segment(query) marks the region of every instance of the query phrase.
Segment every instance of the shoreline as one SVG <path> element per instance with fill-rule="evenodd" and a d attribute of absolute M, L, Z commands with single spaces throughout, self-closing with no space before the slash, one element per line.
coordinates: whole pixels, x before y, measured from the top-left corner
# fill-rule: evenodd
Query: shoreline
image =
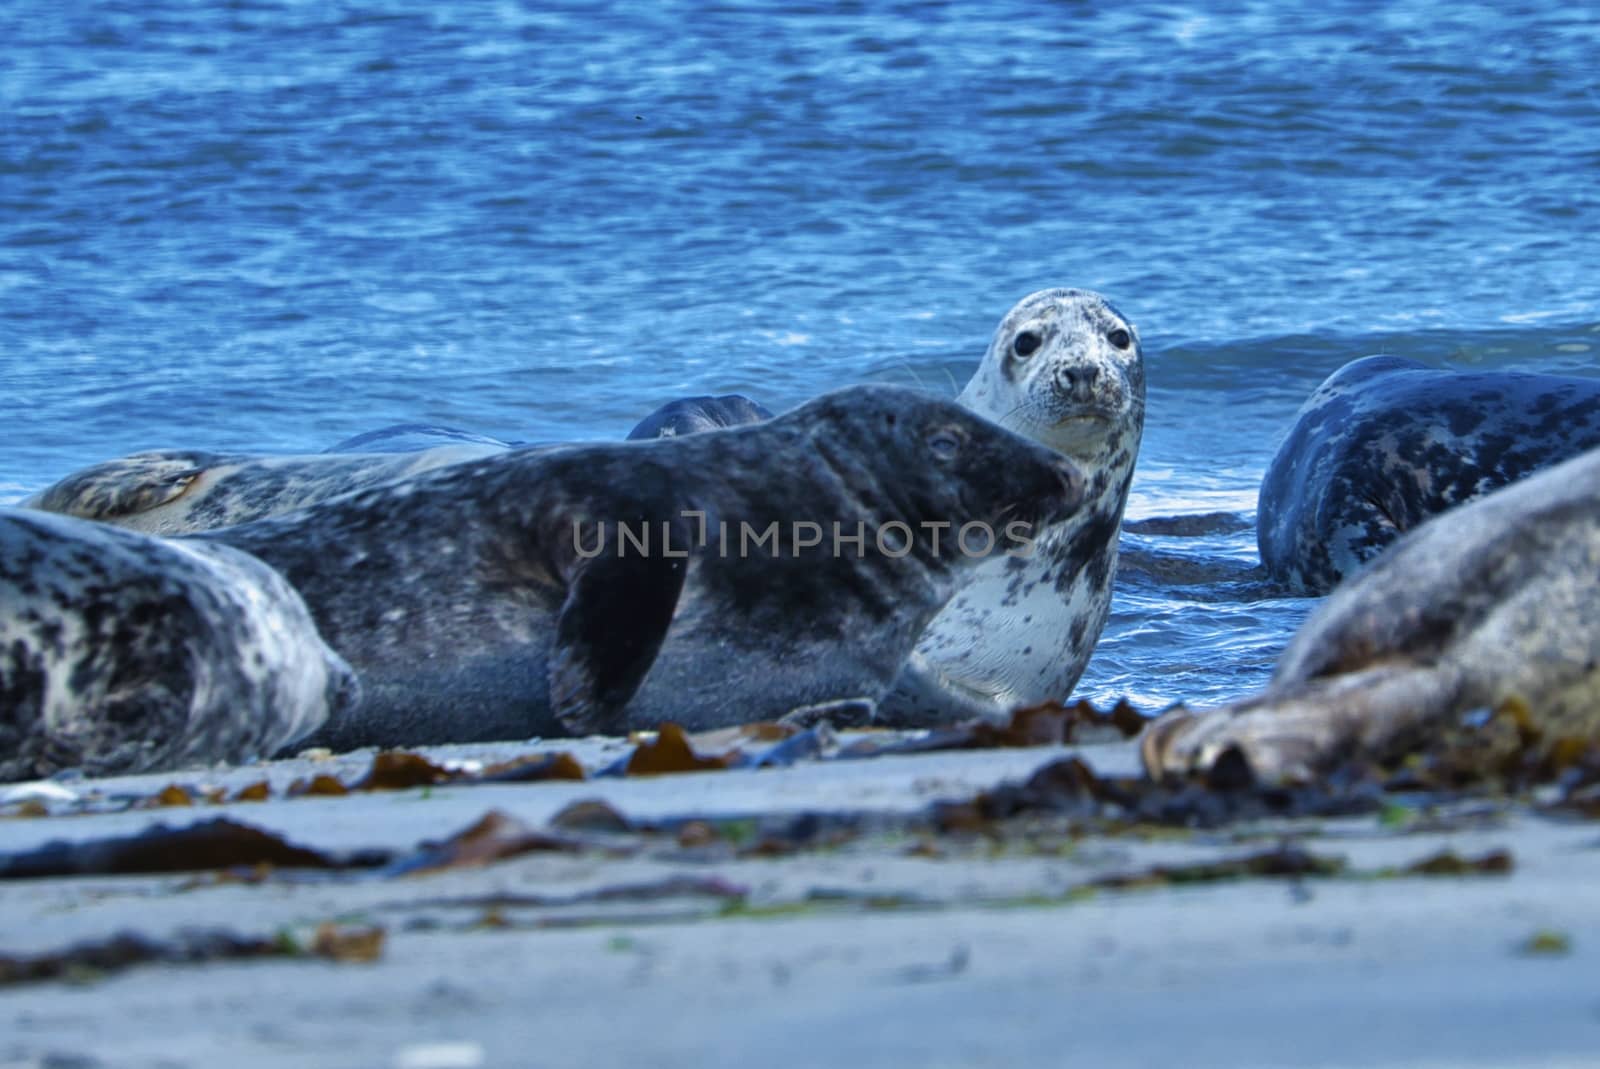
<path fill-rule="evenodd" d="M 964 800 L 1075 754 L 1106 775 L 1133 770 L 1133 746 L 1123 744 L 946 752 L 795 764 L 785 768 L 524 784 L 445 785 L 330 797 L 281 798 L 282 786 L 315 768 L 351 779 L 372 761 L 369 753 L 63 785 L 149 798 L 173 782 L 238 788 L 265 778 L 276 791 L 270 800 L 0 820 L 0 853 L 228 817 L 317 850 L 407 849 L 448 839 L 493 811 L 536 830 L 578 799 L 601 799 L 644 834 L 594 835 L 592 823 L 567 826 L 586 846 L 531 850 L 491 864 L 453 864 L 432 872 L 260 870 L 256 873 L 95 876 L 0 881 L 0 955 L 42 955 L 128 929 L 162 940 L 194 926 L 305 942 L 322 923 L 382 929 L 377 961 L 287 960 L 138 965 L 118 973 L 0 988 L 0 1065 L 235 1066 L 720 1065 L 762 1056 L 778 1065 L 1193 1065 L 1578 1066 L 1600 1040 L 1600 905 L 1583 892 L 1600 874 L 1600 829 L 1511 805 L 1470 802 L 1399 824 L 1387 816 L 1259 821 L 1217 829 L 1085 834 L 1048 819 L 1010 821 L 978 834 L 925 834 L 905 822 L 938 800 Z M 766 852 L 726 828 L 823 811 L 864 821 L 853 835 L 795 840 Z M 591 771 L 616 759 L 625 740 L 427 748 L 440 763 L 569 750 Z M 1344 862 L 1337 876 L 1216 876 L 1217 862 L 1290 848 Z M 1423 877 L 1402 870 L 1447 852 L 1469 861 L 1508 851 L 1510 872 Z"/>

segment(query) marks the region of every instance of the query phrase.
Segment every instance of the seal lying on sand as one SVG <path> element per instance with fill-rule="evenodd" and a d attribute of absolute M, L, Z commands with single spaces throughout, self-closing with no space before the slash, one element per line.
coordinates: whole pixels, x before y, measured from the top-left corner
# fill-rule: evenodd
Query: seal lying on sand
<path fill-rule="evenodd" d="M 1311 394 L 1269 467 L 1260 489 L 1257 525 L 1259 552 L 1268 576 L 1301 594 L 1322 594 L 1426 518 L 1600 445 L 1600 380 L 1513 372 L 1460 373 L 1432 369 L 1408 359 L 1379 356 L 1357 360 L 1336 371 Z"/>
<path fill-rule="evenodd" d="M 1256 698 L 1197 714 L 1179 710 L 1158 720 L 1146 733 L 1142 749 L 1151 774 L 1207 768 L 1229 747 L 1238 747 L 1259 777 L 1298 780 L 1347 756 L 1393 757 L 1448 722 L 1451 716 L 1520 698 L 1551 736 L 1600 734 L 1600 454 L 1597 449 L 1424 522 L 1341 586 L 1308 619 L 1283 654 L 1268 688 Z"/>
<path fill-rule="evenodd" d="M 353 490 L 505 450 L 503 446 L 469 443 L 431 448 L 425 451 L 369 454 L 317 454 L 302 456 L 232 455 L 193 451 L 156 451 L 137 454 L 89 467 L 22 501 L 23 506 L 112 524 L 154 534 L 173 536 L 240 523 L 291 511 Z"/>
<path fill-rule="evenodd" d="M 331 723 L 316 741 L 331 746 L 483 740 L 648 727 L 670 718 L 695 729 L 776 717 L 819 703 L 877 700 L 927 622 L 980 560 L 967 554 L 984 540 L 969 523 L 996 533 L 994 552 L 1025 551 L 1028 525 L 1055 520 L 1077 503 L 1083 482 L 1073 464 L 946 401 L 903 388 L 876 386 L 841 389 L 766 423 L 679 438 L 510 452 L 428 472 L 285 516 L 195 536 L 244 548 L 280 570 L 304 597 L 325 638 L 360 671 L 367 699 L 355 713 Z"/>
<path fill-rule="evenodd" d="M 273 753 L 354 704 L 359 691 L 350 668 L 322 643 L 300 598 L 267 565 L 226 546 L 171 542 L 84 521 L 21 509 L 0 509 L 0 781 L 44 776 L 64 768 L 81 768 L 91 774 L 135 773 L 219 760 L 235 762 Z"/>

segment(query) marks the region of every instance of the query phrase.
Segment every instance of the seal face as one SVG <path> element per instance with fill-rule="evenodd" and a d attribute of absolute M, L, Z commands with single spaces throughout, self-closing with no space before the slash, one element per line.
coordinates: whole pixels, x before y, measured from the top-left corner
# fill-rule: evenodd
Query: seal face
<path fill-rule="evenodd" d="M 135 773 L 219 760 L 236 762 L 272 752 L 310 733 L 328 717 L 352 706 L 359 692 L 352 671 L 322 643 L 303 603 L 283 578 L 259 561 L 228 547 L 180 544 L 75 519 L 21 509 L 0 509 L 0 780 L 40 777 L 68 767 L 94 774 Z"/>
<path fill-rule="evenodd" d="M 23 501 L 22 506 L 109 523 L 153 534 L 173 536 L 241 523 L 286 512 L 335 496 L 420 472 L 503 451 L 505 447 L 476 442 L 430 448 L 424 451 L 371 454 L 317 454 L 302 456 L 229 455 L 194 451 L 154 451 L 131 455 L 83 469 Z"/>
<path fill-rule="evenodd" d="M 1263 694 L 1236 704 L 1195 714 L 1170 713 L 1148 729 L 1142 752 L 1151 774 L 1208 767 L 1229 747 L 1238 747 L 1258 775 L 1271 779 L 1302 779 L 1346 757 L 1393 758 L 1456 715 L 1520 699 L 1549 739 L 1600 735 L 1600 449 L 1592 451 L 1424 521 L 1345 582 L 1313 612 L 1289 644 Z"/>
<path fill-rule="evenodd" d="M 743 395 L 731 394 L 719 396 L 698 396 L 674 400 L 659 408 L 640 421 L 627 436 L 628 441 L 685 435 L 762 421 L 772 418 L 773 412 Z"/>
<path fill-rule="evenodd" d="M 1341 367 L 1311 394 L 1269 467 L 1260 490 L 1257 517 L 1258 547 L 1267 574 L 1298 594 L 1324 594 L 1398 538 L 1428 518 L 1600 444 L 1600 380 L 1516 372 L 1461 373 L 1432 369 L 1408 359 L 1375 355 Z"/>
<path fill-rule="evenodd" d="M 1066 699 L 1086 666 L 1109 614 L 1119 532 L 1142 436 L 1146 383 L 1138 330 L 1098 293 L 1075 289 L 1047 289 L 1022 298 L 1002 319 L 974 376 L 956 400 L 967 408 L 1070 459 L 1086 476 L 1081 508 L 1043 532 L 1031 557 L 987 560 L 931 623 L 881 711 L 892 722 L 921 725 L 970 716 L 1002 717 L 1019 705 Z"/>
<path fill-rule="evenodd" d="M 947 401 L 902 388 L 871 386 L 831 393 L 769 422 L 681 437 L 506 452 L 364 490 L 291 514 L 194 536 L 243 548 L 280 570 L 304 597 L 324 636 L 361 674 L 367 698 L 359 709 L 330 723 L 316 741 L 336 747 L 474 740 L 648 727 L 668 718 L 698 729 L 756 720 L 827 703 L 877 700 L 928 621 L 981 560 L 957 543 L 963 526 L 980 523 L 996 532 L 999 553 L 1014 528 L 1054 520 L 1077 504 L 1083 479 L 1072 463 Z"/>

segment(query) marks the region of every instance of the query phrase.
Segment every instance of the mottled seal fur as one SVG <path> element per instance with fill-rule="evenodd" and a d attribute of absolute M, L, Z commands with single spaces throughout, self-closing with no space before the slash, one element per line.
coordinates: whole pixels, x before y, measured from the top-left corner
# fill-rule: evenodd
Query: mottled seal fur
<path fill-rule="evenodd" d="M 1548 738 L 1600 736 L 1600 450 L 1593 451 L 1440 514 L 1402 537 L 1321 603 L 1292 639 L 1263 694 L 1236 704 L 1195 714 L 1176 710 L 1149 728 L 1142 744 L 1147 768 L 1154 774 L 1207 768 L 1229 747 L 1238 747 L 1258 776 L 1271 780 L 1304 779 L 1349 756 L 1394 759 L 1462 714 L 1518 699 L 1525 703 Z"/>
<path fill-rule="evenodd" d="M 684 435 L 728 427 L 745 425 L 772 418 L 773 412 L 743 395 L 731 394 L 718 396 L 697 396 L 675 400 L 662 406 L 640 421 L 627 436 L 627 440 L 635 440 Z"/>
<path fill-rule="evenodd" d="M 1432 369 L 1408 359 L 1376 355 L 1355 361 L 1337 370 L 1311 394 L 1269 467 L 1259 493 L 1257 532 L 1261 560 L 1269 577 L 1299 594 L 1321 595 L 1428 517 L 1600 445 L 1600 380 L 1505 371 L 1466 373 Z"/>
<path fill-rule="evenodd" d="M 1141 441 L 1145 406 L 1145 378 L 1140 340 L 1135 326 L 1099 294 L 1078 289 L 1047 289 L 1022 298 L 1002 319 L 974 376 L 956 399 L 968 409 L 1070 458 L 1086 477 L 1082 506 L 1043 533 L 1032 558 L 997 557 L 987 561 L 930 624 L 880 712 L 889 722 L 922 724 L 975 715 L 998 719 L 1019 705 L 1067 699 L 1088 662 L 1109 614 L 1120 528 Z"/>
<path fill-rule="evenodd" d="M 283 513 L 358 489 L 470 459 L 504 451 L 504 447 L 474 442 L 411 452 L 285 456 L 225 454 L 181 450 L 145 452 L 95 465 L 69 476 L 22 502 L 24 506 L 113 524 L 153 534 L 172 536 L 236 524 Z"/>
<path fill-rule="evenodd" d="M 22 509 L 0 509 L 0 781 L 44 776 L 64 768 L 80 768 L 91 774 L 134 773 L 220 760 L 235 762 L 265 755 L 302 737 L 353 704 L 359 692 L 351 669 L 322 643 L 302 601 L 276 572 L 246 554 L 223 546 L 171 542 L 94 523 Z"/>
<path fill-rule="evenodd" d="M 1057 518 L 1077 503 L 1083 480 L 1072 463 L 945 400 L 903 388 L 866 385 L 837 391 L 765 423 L 681 437 L 506 452 L 378 486 L 292 514 L 200 535 L 245 549 L 279 569 L 305 598 L 326 640 L 360 671 L 367 698 L 356 712 L 331 723 L 315 740 L 334 747 L 475 740 L 650 727 L 669 718 L 696 729 L 770 718 L 824 703 L 877 700 L 931 617 L 981 559 L 958 549 L 959 528 L 972 521 L 998 530 Z M 647 524 L 654 551 L 623 541 L 618 523 Z M 817 524 L 820 544 L 803 549 L 791 536 L 796 522 Z M 776 524 L 779 541 L 750 543 L 743 533 L 769 534 Z M 863 543 L 831 541 L 835 523 L 847 539 L 864 530 Z M 890 522 L 906 523 L 918 536 L 905 540 Z"/>

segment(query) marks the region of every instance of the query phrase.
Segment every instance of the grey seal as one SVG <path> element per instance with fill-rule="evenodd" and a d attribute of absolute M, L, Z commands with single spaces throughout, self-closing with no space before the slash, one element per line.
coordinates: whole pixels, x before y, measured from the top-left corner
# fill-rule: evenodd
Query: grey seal
<path fill-rule="evenodd" d="M 78 471 L 21 502 L 22 506 L 109 523 L 152 534 L 174 536 L 245 522 L 291 511 L 344 493 L 425 471 L 504 451 L 504 446 L 470 442 L 413 452 L 291 455 L 222 454 L 184 450 L 150 451 L 109 461 Z"/>
<path fill-rule="evenodd" d="M 627 436 L 627 440 L 636 440 L 692 434 L 721 428 L 745 425 L 770 419 L 774 414 L 763 405 L 739 394 L 716 396 L 696 396 L 674 400 L 660 407 L 638 423 Z"/>
<path fill-rule="evenodd" d="M 1153 774 L 1208 768 L 1228 748 L 1237 746 L 1257 775 L 1270 780 L 1303 780 L 1349 756 L 1393 759 L 1458 715 L 1519 699 L 1549 736 L 1595 736 L 1600 730 L 1600 450 L 1594 450 L 1431 518 L 1402 537 L 1320 603 L 1291 641 L 1263 693 L 1239 703 L 1197 713 L 1174 711 L 1149 727 L 1142 743 L 1146 766 Z"/>
<path fill-rule="evenodd" d="M 1268 468 L 1259 493 L 1256 538 L 1267 576 L 1298 594 L 1323 595 L 1403 534 L 1431 516 L 1600 445 L 1600 380 L 1509 371 L 1459 372 L 1433 369 L 1410 359 L 1375 355 L 1354 361 L 1334 372 L 1308 398 Z"/>
<path fill-rule="evenodd" d="M 234 762 L 272 753 L 353 706 L 360 691 L 350 668 L 321 641 L 302 601 L 278 574 L 245 553 L 223 546 L 172 542 L 85 521 L 21 509 L 0 509 L 0 781 L 40 777 L 68 767 L 93 774 L 137 773 L 219 760 Z"/>
<path fill-rule="evenodd" d="M 975 715 L 999 719 L 1018 706 L 1068 698 L 1086 666 L 1108 617 L 1116 571 L 1118 538 L 1141 441 L 1145 407 L 1145 377 L 1141 344 L 1136 327 L 1103 297 L 1087 290 L 1061 288 L 1038 291 L 1022 299 L 1003 317 L 976 372 L 956 400 L 967 408 L 1070 459 L 1085 475 L 1082 506 L 1042 533 L 1033 556 L 988 559 L 932 621 L 880 710 L 887 721 L 908 724 L 935 723 Z"/>
<path fill-rule="evenodd" d="M 341 749 L 370 744 L 412 744 L 644 728 L 670 718 L 695 729 L 777 717 L 836 702 L 872 706 L 929 620 L 981 560 L 982 534 L 962 530 L 977 523 L 998 535 L 994 551 L 1027 551 L 1014 529 L 1055 520 L 1078 503 L 1083 479 L 1071 461 L 975 416 L 953 402 L 899 387 L 860 386 L 831 393 L 768 422 L 686 436 L 501 453 L 370 488 L 295 513 L 193 536 L 242 548 L 280 570 L 304 597 L 325 639 L 360 672 L 367 698 L 356 711 L 330 723 L 314 741 Z"/>

